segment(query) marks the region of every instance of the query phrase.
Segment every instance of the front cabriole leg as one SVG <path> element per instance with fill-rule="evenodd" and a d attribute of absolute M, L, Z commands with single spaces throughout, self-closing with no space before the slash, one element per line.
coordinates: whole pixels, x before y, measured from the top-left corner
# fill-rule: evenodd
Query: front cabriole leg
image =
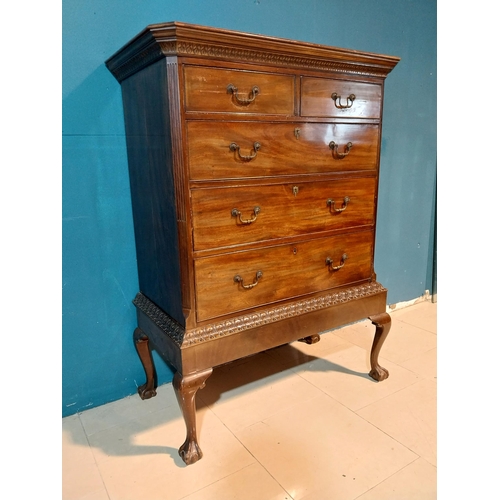
<path fill-rule="evenodd" d="M 189 465 L 194 463 L 201 459 L 203 455 L 197 441 L 196 420 L 196 410 L 195 399 L 196 393 L 199 389 L 204 387 L 206 380 L 211 374 L 214 369 L 210 368 L 205 370 L 184 376 L 184 377 L 178 372 L 174 375 L 173 384 L 174 390 L 186 424 L 187 436 L 185 441 L 179 449 L 179 454 L 185 463 Z"/>
<path fill-rule="evenodd" d="M 369 375 L 374 379 L 378 381 L 382 381 L 388 378 L 389 374 L 388 370 L 380 366 L 378 362 L 378 357 L 382 346 L 391 328 L 391 316 L 387 313 L 381 313 L 383 314 L 376 315 L 369 318 L 376 328 L 375 334 L 370 357 L 371 369 Z"/>

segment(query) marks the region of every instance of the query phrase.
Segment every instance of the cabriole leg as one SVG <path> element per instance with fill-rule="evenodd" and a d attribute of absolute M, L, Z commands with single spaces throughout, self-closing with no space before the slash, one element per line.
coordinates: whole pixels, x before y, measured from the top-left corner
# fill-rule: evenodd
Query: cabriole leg
<path fill-rule="evenodd" d="M 371 370 L 369 374 L 372 378 L 378 381 L 382 381 L 388 378 L 389 374 L 388 370 L 380 366 L 378 362 L 378 357 L 382 346 L 388 334 L 391 327 L 391 319 L 390 315 L 386 313 L 383 313 L 369 318 L 376 328 L 375 334 L 370 357 L 371 366 Z"/>
<path fill-rule="evenodd" d="M 144 369 L 146 376 L 146 383 L 138 387 L 138 392 L 142 400 L 156 396 L 156 373 L 149 345 L 149 339 L 146 335 L 140 328 L 136 328 L 133 337 L 135 346 Z"/>
<path fill-rule="evenodd" d="M 211 374 L 214 369 L 211 368 L 192 374 L 183 377 L 178 371 L 174 376 L 173 383 L 174 390 L 186 424 L 187 436 L 185 441 L 179 449 L 179 454 L 185 463 L 189 465 L 194 463 L 201 459 L 203 455 L 197 441 L 195 396 L 198 389 L 203 388 L 207 379 Z"/>

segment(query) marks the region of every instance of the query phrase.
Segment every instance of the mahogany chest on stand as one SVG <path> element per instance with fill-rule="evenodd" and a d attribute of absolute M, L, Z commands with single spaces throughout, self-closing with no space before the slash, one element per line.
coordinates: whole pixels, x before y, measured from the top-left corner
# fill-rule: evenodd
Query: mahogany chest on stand
<path fill-rule="evenodd" d="M 148 26 L 105 63 L 121 85 L 124 111 L 140 291 L 134 299 L 139 323 L 133 337 L 146 374 L 146 383 L 138 389 L 143 399 L 156 395 L 156 377 L 150 349 L 154 348 L 175 371 L 173 385 L 186 423 L 187 437 L 179 452 L 185 463 L 195 463 L 202 455 L 197 438 L 195 403 L 196 391 L 204 386 L 214 367 L 271 348 L 298 340 L 312 343 L 321 339 L 318 333 L 369 317 L 375 326 L 370 376 L 382 382 L 389 374 L 378 362 L 379 352 L 392 323 L 386 311 L 386 289 L 375 280 L 374 252 L 384 80 L 400 59 L 394 57 L 174 22 Z"/>

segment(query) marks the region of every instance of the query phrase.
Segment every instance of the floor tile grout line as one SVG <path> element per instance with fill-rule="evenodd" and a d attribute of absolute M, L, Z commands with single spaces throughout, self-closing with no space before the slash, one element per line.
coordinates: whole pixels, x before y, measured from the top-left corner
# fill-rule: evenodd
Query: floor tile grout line
<path fill-rule="evenodd" d="M 397 439 L 373 423 L 369 421 L 362 416 L 358 414 L 358 411 L 368 407 L 372 404 L 382 401 L 387 398 L 404 390 L 409 387 L 411 387 L 423 379 L 420 379 L 407 386 L 396 391 L 388 395 L 383 397 L 376 401 L 362 407 L 356 410 L 354 410 L 324 391 L 320 387 L 314 386 L 323 392 L 326 396 L 342 406 L 347 410 L 355 415 L 369 425 L 378 431 L 384 434 L 393 440 L 418 457 L 422 458 L 419 454 Z"/>
<path fill-rule="evenodd" d="M 379 360 L 382 364 L 386 361 L 404 370 L 414 374 L 419 380 L 427 379 L 434 380 L 438 377 L 436 376 L 431 377 L 429 376 L 423 376 L 414 370 L 404 366 L 402 363 L 406 363 L 430 352 L 437 349 L 437 345 L 427 350 L 423 351 L 412 357 L 399 361 L 395 361 L 381 355 Z M 302 373 L 307 370 L 303 367 L 309 363 L 310 361 L 290 366 L 286 369 L 292 371 L 314 387 L 321 390 L 322 389 L 309 380 L 303 377 Z M 350 342 L 352 347 L 356 347 L 361 349 L 368 353 L 367 349 L 361 346 L 346 340 L 346 342 Z M 310 362 L 318 361 L 316 360 L 324 361 L 326 358 L 317 358 Z M 270 356 L 273 361 L 277 358 Z"/>
<path fill-rule="evenodd" d="M 162 407 L 154 409 L 149 410 L 146 412 L 139 415 L 135 415 L 122 421 L 113 421 L 116 422 L 107 427 L 102 428 L 95 432 L 89 433 L 84 423 L 80 417 L 83 412 L 79 412 L 73 415 L 68 416 L 63 418 L 68 418 L 75 415 L 78 417 L 84 430 L 85 435 L 88 442 L 90 436 L 94 436 L 95 435 L 137 420 L 141 417 L 151 415 L 157 412 L 164 411 L 168 408 L 172 407 L 176 407 L 177 403 L 173 402 L 172 403 Z M 131 395 L 118 400 L 107 403 L 95 408 L 103 408 L 104 406 L 113 405 L 114 403 L 118 403 L 135 395 Z M 133 407 L 140 406 L 143 400 L 139 399 L 138 398 L 137 402 L 132 402 Z M 167 382 L 156 388 L 161 387 L 168 385 L 172 386 L 172 382 Z"/>
<path fill-rule="evenodd" d="M 332 395 L 326 392 L 323 388 L 318 386 L 309 380 L 302 376 L 302 369 L 296 373 L 304 380 L 330 398 L 346 408 L 351 411 L 357 412 L 359 410 L 384 399 L 405 389 L 414 385 L 422 380 L 432 379 L 428 377 L 424 377 L 420 378 L 418 373 L 411 370 L 400 365 L 399 363 L 391 361 L 389 359 L 381 357 L 380 360 L 382 362 L 385 360 L 409 372 L 414 374 L 418 379 L 406 386 L 399 389 L 392 393 L 382 397 L 381 398 L 355 410 L 354 410 L 346 405 L 341 401 L 337 399 Z"/>
<path fill-rule="evenodd" d="M 417 378 L 417 379 L 408 385 L 399 389 L 398 389 L 391 393 L 384 396 L 377 400 L 367 404 L 353 411 L 357 413 L 357 412 L 362 410 L 374 404 L 379 403 L 383 401 L 388 398 L 400 393 L 413 386 L 423 381 L 424 380 L 433 380 L 429 378 Z M 413 373 L 415 373 L 410 370 L 407 370 Z"/>
<path fill-rule="evenodd" d="M 399 444 L 418 457 L 424 459 L 419 453 L 411 449 L 410 447 L 403 443 L 398 439 L 382 429 L 375 424 L 369 421 L 362 416 L 357 413 L 357 411 L 353 411 L 357 416 L 367 423 Z M 397 391 L 392 394 L 396 394 L 406 389 L 404 387 L 398 391 Z M 358 410 L 359 411 L 370 406 L 372 404 L 369 404 Z M 415 383 L 406 387 L 410 387 L 414 385 L 420 381 L 416 381 Z M 378 402 L 392 395 L 387 395 L 387 396 L 376 402 Z M 432 464 L 426 460 L 431 466 Z"/>
<path fill-rule="evenodd" d="M 352 500 L 357 500 L 370 491 L 379 486 L 405 469 L 420 459 L 423 459 L 418 454 L 417 457 L 413 460 L 402 467 L 388 476 L 356 497 Z"/>
<path fill-rule="evenodd" d="M 392 322 L 400 322 L 420 329 L 426 331 L 435 335 L 437 334 L 437 319 L 436 317 L 435 329 L 436 331 L 429 330 L 429 329 L 422 326 L 421 322 L 417 320 L 418 321 L 414 320 L 410 321 L 403 318 L 399 318 L 396 314 L 396 312 L 392 312 L 394 313 L 389 313 L 391 317 Z M 429 315 L 425 314 L 421 315 L 424 316 L 428 319 L 429 319 Z"/>
<path fill-rule="evenodd" d="M 404 325 L 408 325 L 431 334 L 436 335 L 437 335 L 437 332 L 435 331 L 430 330 L 414 323 L 402 320 L 396 318 L 392 318 L 392 324 L 394 327 L 394 323 L 397 322 L 403 323 Z M 390 336 L 390 331 L 389 334 Z"/>
<path fill-rule="evenodd" d="M 253 465 L 257 464 L 261 466 L 266 472 L 282 489 L 290 498 L 289 500 L 294 500 L 293 496 L 286 489 L 263 464 L 247 447 L 226 424 L 212 409 L 207 407 L 209 409 L 215 418 L 221 423 L 234 438 L 249 454 L 254 460 L 254 463 L 249 464 L 223 477 L 214 482 L 209 485 L 205 485 L 204 487 L 196 491 L 200 491 L 211 485 L 215 484 L 223 479 L 227 478 Z M 262 420 L 258 420 L 260 421 L 255 422 L 244 428 L 245 429 L 253 425 L 260 423 L 266 425 Z M 193 491 L 189 494 L 182 498 L 185 498 L 194 493 Z M 181 498 L 177 500 L 183 500 Z"/>
<path fill-rule="evenodd" d="M 380 428 L 357 413 L 360 410 L 385 399 L 394 394 L 396 394 L 403 390 L 416 384 L 419 380 L 386 396 L 357 410 L 354 410 L 320 388 L 311 383 L 316 388 L 322 392 L 322 395 L 313 396 L 309 401 L 322 397 L 323 395 L 327 397 L 344 408 L 351 413 L 355 415 L 369 425 L 400 444 L 411 452 L 419 456 L 416 452 L 412 450 L 392 436 Z M 300 402 L 284 410 L 280 410 L 266 417 L 266 419 L 285 411 L 289 411 L 294 406 L 303 404 Z M 261 420 L 253 423 L 245 427 L 243 430 L 259 423 L 265 424 L 265 422 Z M 241 442 L 231 429 L 227 429 Z M 223 421 L 219 419 L 223 425 L 227 427 Z M 304 379 L 306 382 L 310 382 Z"/>
<path fill-rule="evenodd" d="M 97 460 L 94 452 L 94 448 L 91 444 L 84 424 L 81 419 L 81 413 L 78 413 L 78 419 L 83 429 L 86 441 L 92 455 L 95 467 L 96 467 L 103 487 L 106 493 L 108 500 L 111 500 L 110 494 L 109 494 L 105 479 L 103 477 L 100 465 Z"/>
<path fill-rule="evenodd" d="M 416 452 L 385 431 L 363 417 L 353 410 L 320 389 L 323 394 L 345 408 L 345 409 L 354 414 L 370 426 L 388 437 L 392 440 L 396 442 L 411 453 L 415 455 L 414 459 L 406 464 L 389 476 L 388 476 L 378 483 L 374 487 L 396 474 L 414 462 L 419 459 L 425 459 Z M 290 500 L 294 500 L 293 496 L 288 491 L 274 476 L 265 466 L 245 445 L 232 430 L 228 428 L 223 421 L 219 419 L 221 422 L 235 438 L 248 452 L 280 486 L 290 497 Z M 246 428 L 259 423 L 266 425 L 264 421 L 258 421 L 246 427 Z M 362 493 L 364 494 L 372 488 Z M 432 465 L 427 460 L 425 461 L 431 465 Z M 319 398 L 319 395 L 313 398 Z M 400 391 L 396 391 L 394 394 Z M 364 408 L 370 405 L 366 405 Z M 409 387 L 413 385 L 412 383 Z"/>
<path fill-rule="evenodd" d="M 429 353 L 434 350 L 436 350 L 436 356 L 437 354 L 437 345 L 425 351 L 423 351 L 412 357 L 397 362 L 393 361 L 390 362 L 394 364 L 395 364 L 401 368 L 410 371 L 418 376 L 419 374 L 413 370 L 410 369 L 402 365 L 401 363 L 406 363 L 415 359 L 419 358 L 419 357 Z"/>
<path fill-rule="evenodd" d="M 252 465 L 258 464 L 264 469 L 283 490 L 290 498 L 289 500 L 294 500 L 293 496 L 286 489 L 263 464 L 248 448 L 217 414 L 211 410 L 210 410 L 214 416 L 227 430 L 236 440 L 249 454 L 253 458 L 255 462 L 247 465 L 230 474 L 219 479 L 213 483 L 205 486 L 198 491 L 200 491 L 209 486 L 215 484 L 221 480 L 231 476 L 238 472 L 239 472 Z M 260 420 L 247 426 L 242 430 L 246 429 L 251 426 L 261 423 L 261 424 L 266 425 L 264 421 Z M 193 492 L 186 496 L 188 496 L 195 492 Z M 276 415 L 278 412 L 272 415 Z"/>
<path fill-rule="evenodd" d="M 233 432 L 222 422 L 223 424 L 234 437 L 241 445 L 254 459 L 269 475 L 282 489 L 290 498 L 289 500 L 295 500 L 293 496 L 289 492 L 271 472 L 267 468 L 248 448 L 238 437 L 238 436 Z M 260 421 L 255 422 L 251 425 L 261 424 L 266 425 L 264 421 L 260 420 Z M 249 427 L 251 426 L 247 426 L 247 428 Z"/>
<path fill-rule="evenodd" d="M 205 485 L 202 487 L 183 496 L 176 499 L 177 500 L 183 500 L 188 497 L 194 494 L 202 491 L 207 488 L 220 482 L 234 475 L 235 474 L 240 472 L 253 465 L 255 465 L 255 463 L 251 463 L 251 464 L 246 465 L 239 469 L 219 478 L 213 482 Z"/>

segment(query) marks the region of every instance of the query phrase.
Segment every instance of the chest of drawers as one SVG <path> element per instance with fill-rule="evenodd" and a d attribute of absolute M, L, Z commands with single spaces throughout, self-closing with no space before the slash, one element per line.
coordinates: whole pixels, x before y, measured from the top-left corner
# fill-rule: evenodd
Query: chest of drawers
<path fill-rule="evenodd" d="M 186 423 L 187 437 L 179 452 L 186 464 L 195 463 L 202 455 L 197 439 L 195 396 L 216 366 L 293 341 L 318 342 L 320 332 L 369 317 L 375 326 L 370 376 L 382 382 L 389 374 L 378 362 L 378 354 L 390 328 L 390 318 L 386 311 L 386 289 L 377 282 L 373 266 L 384 80 L 399 58 L 173 22 L 149 26 L 105 62 L 121 85 L 125 122 L 140 290 L 134 300 L 139 324 L 133 337 L 147 380 L 138 390 L 143 399 L 156 395 L 156 377 L 150 349 L 154 348 L 175 370 L 173 385 Z"/>

